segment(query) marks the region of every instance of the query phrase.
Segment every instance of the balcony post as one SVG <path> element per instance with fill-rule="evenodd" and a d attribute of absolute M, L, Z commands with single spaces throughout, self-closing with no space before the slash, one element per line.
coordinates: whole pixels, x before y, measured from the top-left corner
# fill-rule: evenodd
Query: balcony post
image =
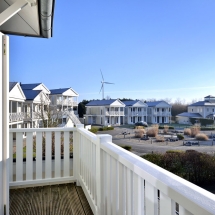
<path fill-rule="evenodd" d="M 1 72 L 0 81 L 1 88 L 0 89 L 0 140 L 0 188 L 1 186 L 0 193 L 0 214 L 4 214 L 9 215 L 9 37 L 4 35 L 0 33 L 0 72 Z"/>
<path fill-rule="evenodd" d="M 76 181 L 76 185 L 79 186 L 80 186 L 80 173 L 79 175 L 80 167 L 80 140 L 81 142 L 80 133 L 78 131 L 79 128 L 84 128 L 84 125 L 82 124 L 77 124 L 76 126 L 77 130 L 75 132 L 74 130 L 73 146 L 73 166 L 74 176 Z"/>
<path fill-rule="evenodd" d="M 97 135 L 96 153 L 96 188 L 97 204 L 97 208 L 96 215 L 104 214 L 103 213 L 105 208 L 104 207 L 104 198 L 102 202 L 101 197 L 103 192 L 104 194 L 104 189 L 106 189 L 106 188 L 103 183 L 103 178 L 101 178 L 105 175 L 103 167 L 101 164 L 103 160 L 103 155 L 101 152 L 101 144 L 104 143 L 111 142 L 112 144 L 112 136 L 107 134 L 102 134 L 104 135 Z"/>

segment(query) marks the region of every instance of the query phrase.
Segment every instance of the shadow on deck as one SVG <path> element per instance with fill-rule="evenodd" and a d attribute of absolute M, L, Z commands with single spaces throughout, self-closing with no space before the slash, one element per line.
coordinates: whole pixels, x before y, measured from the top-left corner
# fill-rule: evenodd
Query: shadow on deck
<path fill-rule="evenodd" d="M 87 200 L 81 187 L 77 187 L 73 182 L 68 184 L 54 185 L 25 188 L 13 189 L 10 190 L 10 214 L 23 215 L 28 214 L 37 215 L 35 214 L 42 215 L 50 215 L 54 214 L 59 215 L 65 215 L 69 214 L 74 215 L 89 215 L 93 214 L 93 213 L 89 205 Z"/>

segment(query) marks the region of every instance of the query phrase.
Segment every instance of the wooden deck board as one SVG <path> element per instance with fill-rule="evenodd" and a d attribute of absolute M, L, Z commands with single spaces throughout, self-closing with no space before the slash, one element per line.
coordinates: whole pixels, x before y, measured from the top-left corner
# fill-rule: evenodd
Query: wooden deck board
<path fill-rule="evenodd" d="M 58 185 L 34 187 L 27 188 L 11 189 L 10 192 L 10 214 L 13 215 L 32 215 L 30 214 L 37 215 L 53 215 L 51 214 L 62 215 L 89 215 L 93 214 L 81 187 L 76 187 L 74 183 Z"/>

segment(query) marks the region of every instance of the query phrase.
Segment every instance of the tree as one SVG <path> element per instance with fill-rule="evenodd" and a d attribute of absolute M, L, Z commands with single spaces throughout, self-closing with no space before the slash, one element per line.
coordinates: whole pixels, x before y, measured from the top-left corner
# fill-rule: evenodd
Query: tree
<path fill-rule="evenodd" d="M 89 103 L 89 100 L 84 100 L 78 104 L 78 113 L 80 118 L 81 118 L 85 115 L 83 114 L 86 114 L 86 104 Z"/>

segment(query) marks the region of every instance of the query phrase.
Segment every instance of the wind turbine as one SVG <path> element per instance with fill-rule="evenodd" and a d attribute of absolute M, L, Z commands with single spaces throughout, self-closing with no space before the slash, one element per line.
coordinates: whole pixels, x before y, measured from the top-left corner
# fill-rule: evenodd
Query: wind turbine
<path fill-rule="evenodd" d="M 104 84 L 113 84 L 115 83 L 105 82 L 104 79 L 101 69 L 100 70 L 102 78 L 102 82 L 101 80 L 102 85 L 99 93 L 100 93 L 102 89 L 102 99 L 104 99 Z"/>

